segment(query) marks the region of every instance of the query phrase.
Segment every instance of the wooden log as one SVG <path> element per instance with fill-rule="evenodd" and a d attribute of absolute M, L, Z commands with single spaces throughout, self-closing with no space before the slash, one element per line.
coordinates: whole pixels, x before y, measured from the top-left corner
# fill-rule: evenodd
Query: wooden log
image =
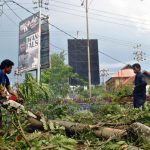
<path fill-rule="evenodd" d="M 96 129 L 92 127 L 94 126 L 92 125 L 85 124 L 72 122 L 57 120 L 48 120 L 48 125 L 51 121 L 53 124 L 57 124 L 57 125 L 65 127 L 65 128 L 71 132 L 77 133 L 81 133 L 83 131 L 88 130 L 92 130 L 94 134 L 98 137 L 102 137 L 107 138 L 118 136 L 122 136 L 126 134 L 126 131 L 124 130 L 112 128 L 104 127 L 99 127 L 99 128 L 95 130 Z M 31 124 L 32 125 L 38 127 L 42 126 L 42 122 L 39 121 L 34 118 L 30 117 L 29 120 Z"/>
<path fill-rule="evenodd" d="M 150 142 L 150 127 L 147 126 L 141 123 L 137 122 L 136 122 L 132 124 L 131 127 L 134 132 L 138 134 L 138 136 L 143 137 L 149 142 Z"/>
<path fill-rule="evenodd" d="M 127 146 L 127 150 L 144 150 L 135 146 Z"/>
<path fill-rule="evenodd" d="M 80 123 L 71 122 L 58 120 L 50 120 L 49 119 L 48 124 L 51 122 L 55 124 L 57 124 L 64 127 L 71 132 L 78 133 L 79 133 L 85 130 L 92 130 L 97 137 L 101 137 L 108 138 L 118 136 L 116 137 L 121 136 L 122 136 L 126 134 L 126 131 L 124 130 L 117 129 L 113 128 L 101 127 L 95 130 L 93 127 L 93 125 L 84 124 Z M 30 122 L 32 125 L 40 127 L 42 124 L 42 123 L 34 118 L 30 118 L 30 120 L 29 118 Z"/>
<path fill-rule="evenodd" d="M 126 130 L 123 130 L 111 128 L 101 127 L 103 128 L 101 128 L 98 130 L 93 131 L 97 137 L 101 137 L 108 138 L 113 137 L 113 138 L 121 136 L 126 135 Z"/>

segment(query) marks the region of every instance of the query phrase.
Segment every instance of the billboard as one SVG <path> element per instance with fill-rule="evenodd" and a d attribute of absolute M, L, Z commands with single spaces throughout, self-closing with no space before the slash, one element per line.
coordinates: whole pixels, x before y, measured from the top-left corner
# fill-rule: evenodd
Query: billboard
<path fill-rule="evenodd" d="M 50 36 L 49 31 L 49 22 L 48 24 L 49 20 L 48 19 L 50 18 L 46 17 L 43 16 L 43 18 L 41 22 L 41 67 L 42 69 L 47 68 L 48 68 L 50 64 L 50 59 L 49 61 L 50 56 L 49 53 L 50 45 L 49 47 L 50 43 L 50 39 L 49 34 Z"/>
<path fill-rule="evenodd" d="M 40 47 L 41 64 L 41 68 L 44 68 L 49 67 L 49 26 L 48 19 L 44 21 L 41 20 L 41 24 L 40 26 L 39 21 L 40 13 L 39 12 L 31 16 L 20 22 L 19 27 L 19 50 L 18 67 L 20 72 L 29 71 L 31 71 L 37 69 L 38 65 L 38 55 L 39 49 Z M 40 34 L 41 36 L 41 37 L 39 36 Z M 39 42 L 40 40 L 40 44 Z"/>
<path fill-rule="evenodd" d="M 68 42 L 68 56 L 69 64 L 73 69 L 75 73 L 79 74 L 79 76 L 83 79 L 88 82 L 88 61 L 87 44 L 87 40 L 85 39 L 69 39 Z M 98 41 L 95 39 L 91 39 L 90 42 L 90 58 L 91 76 L 91 81 L 92 85 L 98 85 L 100 83 L 99 70 L 99 63 L 98 46 Z M 69 81 L 71 85 L 76 85 L 78 84 L 76 80 L 72 79 L 69 80 Z"/>

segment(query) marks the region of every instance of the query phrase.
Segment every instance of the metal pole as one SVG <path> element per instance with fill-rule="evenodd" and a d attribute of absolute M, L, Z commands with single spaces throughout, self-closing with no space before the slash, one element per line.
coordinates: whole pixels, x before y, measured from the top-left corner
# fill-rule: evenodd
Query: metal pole
<path fill-rule="evenodd" d="M 88 60 L 88 76 L 89 90 L 89 96 L 91 99 L 91 72 L 90 59 L 90 49 L 89 36 L 89 27 L 88 14 L 88 0 L 86 0 L 86 22 L 87 36 L 87 46 Z"/>
<path fill-rule="evenodd" d="M 38 67 L 37 67 L 37 82 L 40 83 L 40 68 L 41 68 L 41 62 L 40 61 L 42 61 L 40 59 L 41 54 L 40 54 L 41 53 L 41 9 L 40 9 L 40 12 L 39 12 L 39 48 L 38 48 Z M 41 7 L 40 7 L 41 8 Z"/>

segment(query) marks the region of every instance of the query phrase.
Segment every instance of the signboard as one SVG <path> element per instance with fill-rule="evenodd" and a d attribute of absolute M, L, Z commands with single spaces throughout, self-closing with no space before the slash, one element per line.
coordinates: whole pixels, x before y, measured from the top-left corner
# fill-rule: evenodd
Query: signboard
<path fill-rule="evenodd" d="M 39 12 L 35 14 L 20 22 L 19 27 L 19 58 L 18 63 L 19 71 L 22 72 L 26 71 L 30 71 L 34 70 L 38 68 L 38 57 L 39 47 L 40 49 L 40 60 L 41 68 L 48 68 L 49 66 L 49 22 L 48 17 L 46 17 L 42 16 L 41 22 L 41 26 L 39 23 L 39 18 L 40 14 Z M 40 44 L 39 42 L 40 40 Z M 40 35 L 42 36 L 39 36 Z"/>
<path fill-rule="evenodd" d="M 47 68 L 48 68 L 50 64 L 49 61 L 50 56 L 49 53 L 49 40 L 50 42 L 49 35 L 49 22 L 48 24 L 49 20 L 48 19 L 50 18 L 46 17 L 42 17 L 43 19 L 41 21 L 41 67 L 42 69 Z"/>
<path fill-rule="evenodd" d="M 88 61 L 87 44 L 87 40 L 85 39 L 69 39 L 68 42 L 68 58 L 69 64 L 73 69 L 75 73 L 79 74 L 79 76 L 83 79 L 88 82 Z M 98 40 L 94 39 L 90 39 L 90 59 L 91 77 L 91 84 L 94 85 L 98 85 L 100 83 L 99 72 L 99 63 L 98 46 Z M 79 83 L 74 79 L 70 79 L 69 82 L 72 85 L 78 85 L 81 83 Z"/>
<path fill-rule="evenodd" d="M 36 69 L 37 69 L 38 61 L 39 42 L 39 28 L 40 30 L 39 23 L 39 12 L 35 14 L 20 22 L 19 27 L 19 59 L 18 61 L 19 71 L 23 72 L 27 70 L 30 71 Z"/>

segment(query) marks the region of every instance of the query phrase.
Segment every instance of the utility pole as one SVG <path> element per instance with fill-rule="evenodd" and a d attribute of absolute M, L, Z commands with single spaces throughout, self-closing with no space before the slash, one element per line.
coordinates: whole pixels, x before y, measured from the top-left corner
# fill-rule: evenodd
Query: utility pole
<path fill-rule="evenodd" d="M 146 55 L 141 49 L 141 44 L 137 45 L 136 47 L 132 47 L 136 50 L 135 51 L 133 54 L 134 56 L 134 60 L 136 60 L 138 62 L 146 60 L 145 55 Z"/>
<path fill-rule="evenodd" d="M 0 17 L 3 13 L 3 5 L 0 5 Z"/>
<path fill-rule="evenodd" d="M 90 48 L 89 33 L 89 22 L 88 18 L 89 20 L 88 15 L 88 0 L 83 0 L 82 4 L 81 5 L 81 6 L 85 4 L 83 3 L 86 2 L 86 8 L 85 6 L 86 10 L 86 27 L 87 41 L 87 47 L 88 61 L 88 80 L 89 92 L 89 96 L 91 99 L 91 94 L 92 96 L 91 91 L 91 68 L 90 63 L 91 65 L 90 60 Z"/>
<path fill-rule="evenodd" d="M 49 7 L 49 0 L 33 0 L 33 4 L 37 6 L 33 7 L 35 9 L 40 8 L 40 11 L 42 9 L 49 10 L 48 5 Z"/>
<path fill-rule="evenodd" d="M 100 71 L 100 75 L 102 78 L 102 85 L 105 85 L 105 76 L 106 78 L 109 74 L 108 73 L 108 69 L 103 69 L 101 70 Z"/>
<path fill-rule="evenodd" d="M 0 0 L 0 17 L 3 13 L 3 7 L 6 2 Z"/>

